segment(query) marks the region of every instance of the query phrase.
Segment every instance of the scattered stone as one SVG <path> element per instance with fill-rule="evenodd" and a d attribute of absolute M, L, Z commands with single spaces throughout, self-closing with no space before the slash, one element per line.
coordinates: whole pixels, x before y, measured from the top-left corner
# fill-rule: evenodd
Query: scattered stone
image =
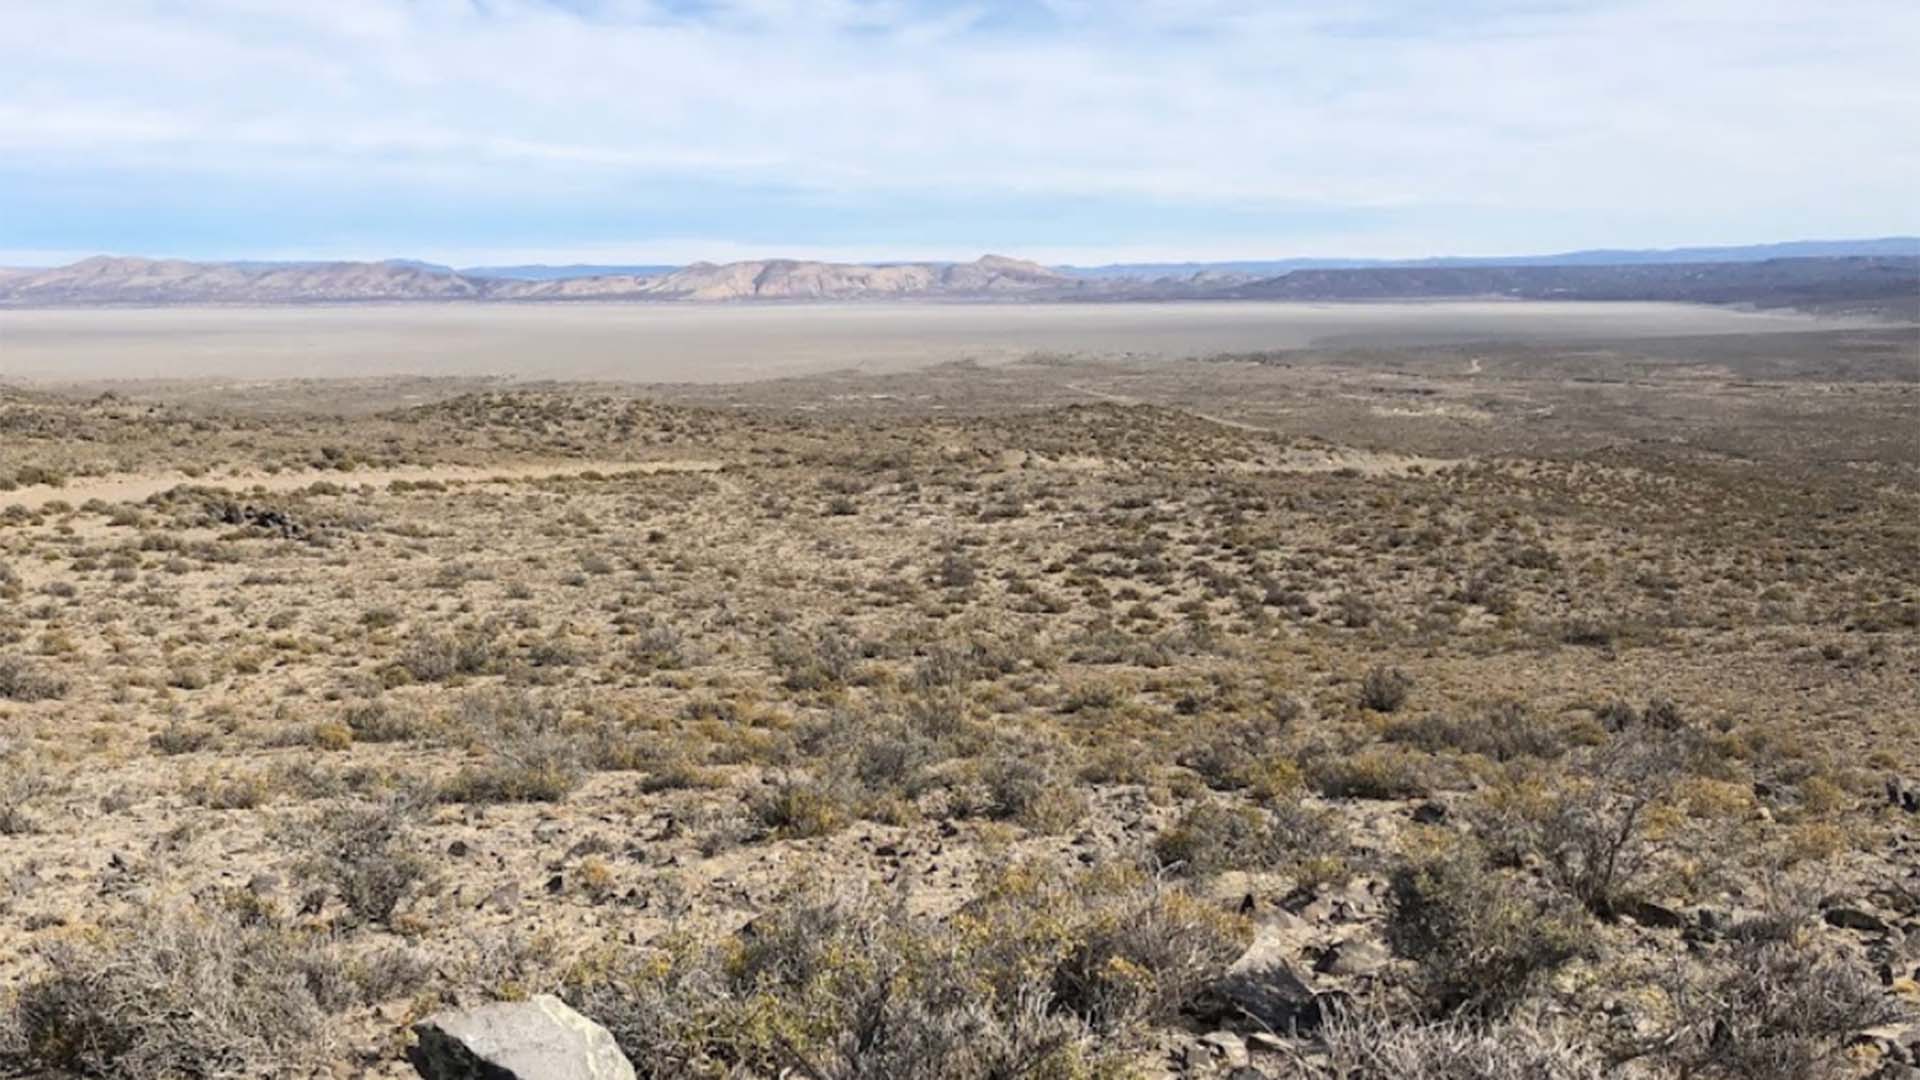
<path fill-rule="evenodd" d="M 1875 1044 L 1896 1060 L 1905 1061 L 1911 1059 L 1916 1048 L 1920 1046 L 1920 1022 L 1893 1022 L 1862 1030 L 1854 1037 L 1854 1045 Z"/>
<path fill-rule="evenodd" d="M 308 528 L 282 511 L 273 508 L 223 501 L 208 508 L 210 517 L 219 523 L 257 529 L 287 539 L 300 539 L 309 536 Z"/>
<path fill-rule="evenodd" d="M 1828 924 L 1835 927 L 1869 933 L 1884 934 L 1890 931 L 1889 925 L 1877 916 L 1859 909 L 1846 907 L 1834 907 L 1825 911 L 1824 918 Z"/>
<path fill-rule="evenodd" d="M 1316 967 L 1316 971 L 1343 977 L 1362 977 L 1375 975 L 1389 963 L 1391 958 L 1387 949 L 1375 942 L 1359 939 L 1350 939 L 1336 944 L 1322 955 Z"/>
<path fill-rule="evenodd" d="M 1619 914 L 1643 926 L 1664 929 L 1682 929 L 1688 925 L 1687 917 L 1679 911 L 1647 900 L 1627 900 L 1621 902 L 1616 909 Z"/>
<path fill-rule="evenodd" d="M 1259 1031 L 1250 1033 L 1246 1037 L 1246 1042 L 1250 1050 L 1268 1053 L 1285 1053 L 1294 1049 L 1294 1044 L 1289 1040 L 1269 1032 Z"/>
<path fill-rule="evenodd" d="M 1249 1060 L 1248 1048 L 1244 1040 L 1234 1033 L 1225 1031 L 1215 1031 L 1204 1036 L 1198 1041 L 1216 1059 L 1221 1060 L 1228 1068 L 1238 1068 L 1246 1066 Z"/>
<path fill-rule="evenodd" d="M 419 1042 L 408 1049 L 408 1059 L 424 1080 L 635 1080 L 636 1072 L 605 1028 L 576 1012 L 555 996 L 539 995 L 525 1002 L 502 1002 L 470 1010 L 438 1013 L 413 1027 Z"/>
<path fill-rule="evenodd" d="M 1920 786 L 1909 782 L 1898 776 L 1892 776 L 1886 780 L 1886 792 L 1889 802 L 1894 806 L 1910 814 L 1920 814 Z"/>

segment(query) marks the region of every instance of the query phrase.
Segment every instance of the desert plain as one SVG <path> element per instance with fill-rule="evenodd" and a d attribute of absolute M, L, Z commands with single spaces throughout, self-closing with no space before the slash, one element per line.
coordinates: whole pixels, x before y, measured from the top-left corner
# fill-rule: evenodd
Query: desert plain
<path fill-rule="evenodd" d="M 0 1072 L 125 1076 L 407 1076 L 408 1025 L 440 1008 L 552 992 L 611 1029 L 643 1077 L 1855 1077 L 1908 1075 L 1920 998 L 1920 339 L 1913 326 L 1658 304 L 1251 304 L 390 307 L 0 311 Z"/>

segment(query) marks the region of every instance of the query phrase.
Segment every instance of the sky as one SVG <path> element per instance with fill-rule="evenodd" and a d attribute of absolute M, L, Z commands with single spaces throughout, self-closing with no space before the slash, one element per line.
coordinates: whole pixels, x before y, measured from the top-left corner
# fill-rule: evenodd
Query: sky
<path fill-rule="evenodd" d="M 1057 263 L 1496 254 L 1920 234 L 1920 5 L 1908 0 L 1349 0 L 216 0 L 0 0 L 0 265 L 49 265 L 96 253 L 205 258 L 418 258 L 453 264 L 677 262 L 775 256 L 851 259 L 969 258 L 990 251 Z"/>

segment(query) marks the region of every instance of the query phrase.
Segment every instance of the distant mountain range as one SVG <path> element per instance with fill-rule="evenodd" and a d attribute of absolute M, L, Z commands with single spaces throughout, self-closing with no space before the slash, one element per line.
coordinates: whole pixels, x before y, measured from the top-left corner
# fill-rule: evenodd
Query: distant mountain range
<path fill-rule="evenodd" d="M 779 260 L 693 265 L 658 273 L 539 278 L 484 277 L 413 261 L 301 263 L 215 263 L 100 256 L 55 269 L 0 271 L 0 303 L 14 306 L 223 303 L 331 303 L 360 301 L 771 300 L 844 300 L 898 297 L 971 298 L 1075 292 L 1078 281 L 1035 263 L 989 255 L 973 262 L 875 265 Z"/>
<path fill-rule="evenodd" d="M 1449 256 L 1409 259 L 1301 258 L 1215 262 L 1122 263 L 1088 267 L 1063 266 L 1058 269 L 1078 277 L 1136 277 L 1183 276 L 1204 272 L 1273 277 L 1299 270 L 1458 267 L 1563 266 L 1620 266 L 1658 264 L 1754 262 L 1786 258 L 1824 258 L 1854 256 L 1920 256 L 1920 237 L 1890 237 L 1862 240 L 1800 241 L 1738 246 L 1685 247 L 1666 249 L 1594 249 L 1543 255 L 1478 257 Z"/>
<path fill-rule="evenodd" d="M 1761 262 L 1652 263 L 1621 265 L 1388 267 L 1381 268 L 1302 270 L 1218 290 L 1217 298 L 1307 301 L 1403 300 L 1484 297 L 1542 300 L 1617 301 L 1659 301 L 1757 306 L 1920 319 L 1920 256 L 1849 256 L 1769 259 Z"/>
<path fill-rule="evenodd" d="M 1892 237 L 1862 240 L 1802 241 L 1736 246 L 1687 247 L 1667 249 L 1596 249 L 1541 255 L 1477 257 L 1448 256 L 1413 259 L 1296 258 L 1261 260 L 1119 263 L 1091 266 L 1058 265 L 1051 268 L 1073 278 L 1191 278 L 1198 275 L 1253 279 L 1272 277 L 1302 269 L 1362 269 L 1400 267 L 1530 266 L 1583 266 L 1726 262 L 1754 262 L 1782 258 L 1869 256 L 1920 256 L 1920 237 Z M 432 267 L 470 277 L 538 281 L 588 277 L 657 276 L 683 268 L 672 264 L 648 265 L 590 264 L 551 265 L 533 264 L 516 266 Z"/>
<path fill-rule="evenodd" d="M 0 307 L 381 302 L 580 302 L 873 301 L 894 299 L 1068 301 L 1267 300 L 1328 301 L 1472 298 L 1683 301 L 1862 312 L 1920 319 L 1920 240 L 1894 240 L 1710 250 L 1679 262 L 1680 252 L 1580 252 L 1528 261 L 1446 259 L 1387 265 L 1294 266 L 1276 273 L 1231 268 L 1288 264 L 1166 264 L 1076 273 L 992 254 L 971 262 L 867 264 L 766 260 L 669 268 L 650 267 L 574 276 L 555 268 L 517 267 L 515 277 L 402 260 L 373 263 L 211 263 L 104 256 L 49 270 L 0 270 Z M 1821 253 L 1745 260 L 1734 252 L 1767 254 L 1781 249 Z M 1832 254 L 1831 249 L 1865 247 L 1865 253 Z"/>

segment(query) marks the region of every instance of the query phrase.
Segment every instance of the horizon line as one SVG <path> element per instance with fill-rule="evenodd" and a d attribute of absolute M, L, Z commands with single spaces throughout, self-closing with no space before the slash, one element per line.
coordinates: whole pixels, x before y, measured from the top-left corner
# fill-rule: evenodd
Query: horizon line
<path fill-rule="evenodd" d="M 1706 253 L 1813 245 L 1912 244 L 1920 256 L 1920 234 L 1891 233 L 1865 236 L 1803 238 L 1708 244 L 1679 243 L 1660 246 L 1595 246 L 1546 251 L 1515 251 L 1481 254 L 1454 252 L 1390 255 L 1314 254 L 1116 258 L 1105 262 L 1036 258 L 990 250 L 970 257 L 884 257 L 831 258 L 800 254 L 769 254 L 732 258 L 675 259 L 662 256 L 622 256 L 585 251 L 572 258 L 528 259 L 509 258 L 446 260 L 407 255 L 377 257 L 270 255 L 222 257 L 77 250 L 0 251 L 0 270 L 60 270 L 95 259 L 122 259 L 232 266 L 304 266 L 410 264 L 464 275 L 483 270 L 651 267 L 678 269 L 704 264 L 720 266 L 756 262 L 807 262 L 852 265 L 955 265 L 999 257 L 1057 269 L 1096 270 L 1137 266 L 1206 266 L 1300 262 L 1349 262 L 1365 264 L 1414 263 L 1447 260 L 1549 259 L 1603 254 L 1662 255 L 1695 252 Z M 31 261 L 16 261 L 20 256 L 39 257 Z"/>

